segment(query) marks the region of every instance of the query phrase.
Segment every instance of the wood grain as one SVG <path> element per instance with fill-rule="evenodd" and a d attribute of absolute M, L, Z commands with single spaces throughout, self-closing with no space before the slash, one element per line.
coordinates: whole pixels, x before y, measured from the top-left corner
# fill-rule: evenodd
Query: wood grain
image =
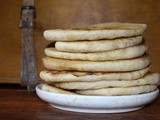
<path fill-rule="evenodd" d="M 20 78 L 20 74 L 21 58 L 21 32 L 19 29 L 19 21 L 20 19 L 19 14 L 20 6 L 22 3 L 22 1 L 3 0 L 0 0 L 0 17 L 1 21 L 0 28 L 0 33 L 1 37 L 0 44 L 0 78 L 5 78 L 7 83 L 8 82 L 14 80 L 9 78 Z M 18 82 L 17 79 L 16 81 Z"/>
<path fill-rule="evenodd" d="M 44 68 L 41 60 L 44 55 L 44 49 L 48 43 L 45 40 L 43 36 L 43 31 L 47 29 L 62 28 L 78 27 L 92 24 L 96 23 L 109 22 L 114 21 L 127 22 L 146 23 L 148 26 L 148 28 L 144 35 L 146 42 L 149 46 L 149 52 L 151 56 L 152 60 L 152 71 L 160 72 L 160 39 L 160 34 L 159 30 L 160 26 L 160 1 L 158 0 L 86 0 L 40 0 L 42 1 L 35 0 L 35 4 L 37 9 L 37 18 L 36 20 L 37 24 L 37 28 L 35 34 L 37 60 L 38 64 L 38 72 Z M 0 47 L 0 58 L 1 56 L 0 65 L 0 72 L 0 77 L 9 79 L 10 78 L 20 78 L 21 52 L 21 33 L 18 28 L 19 20 L 19 9 L 22 4 L 20 1 L 2 0 L 0 2 L 0 14 L 1 18 L 0 31 L 1 36 Z"/>
<path fill-rule="evenodd" d="M 34 19 L 35 14 L 34 9 L 30 9 L 30 10 L 25 9 L 23 10 L 22 11 L 22 18 L 21 22 L 22 32 L 22 65 L 21 74 L 22 72 L 21 81 L 21 85 L 26 86 L 27 86 L 28 90 L 30 91 L 34 91 L 37 84 L 38 83 L 37 78 L 37 65 L 35 57 L 35 49 L 34 34 L 34 30 L 35 26 Z M 34 0 L 24 0 L 23 6 L 34 6 Z M 23 24 L 23 22 L 31 24 L 33 26 L 25 26 L 25 24 Z"/>
<path fill-rule="evenodd" d="M 92 114 L 80 113 L 64 111 L 53 108 L 46 103 L 39 99 L 35 93 L 29 93 L 25 90 L 17 86 L 13 87 L 15 86 L 8 87 L 3 85 L 3 90 L 1 86 L 0 93 L 0 119 L 3 120 L 52 120 L 160 120 L 160 96 L 151 104 L 140 110 L 132 112 L 127 113 L 115 114 Z"/>

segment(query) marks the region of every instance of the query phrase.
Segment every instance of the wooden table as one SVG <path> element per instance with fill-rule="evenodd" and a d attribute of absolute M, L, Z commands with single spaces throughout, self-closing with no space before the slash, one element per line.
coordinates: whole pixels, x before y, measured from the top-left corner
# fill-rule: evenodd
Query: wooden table
<path fill-rule="evenodd" d="M 36 93 L 30 93 L 23 89 L 18 85 L 13 86 L 13 85 L 8 87 L 8 85 L 0 85 L 0 120 L 160 120 L 160 96 L 150 105 L 149 105 L 142 109 L 137 111 L 128 113 L 112 114 L 95 114 L 77 113 L 65 111 L 64 111 L 53 108 L 46 103 L 41 100 L 37 97 Z"/>

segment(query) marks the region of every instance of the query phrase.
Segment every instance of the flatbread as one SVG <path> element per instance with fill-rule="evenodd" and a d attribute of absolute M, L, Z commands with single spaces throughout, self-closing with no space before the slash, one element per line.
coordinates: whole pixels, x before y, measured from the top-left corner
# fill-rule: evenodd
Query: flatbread
<path fill-rule="evenodd" d="M 65 90 L 58 88 L 57 87 L 46 84 L 43 84 L 42 86 L 42 90 L 50 92 L 58 93 L 63 94 L 67 94 L 76 95 L 76 93 Z"/>
<path fill-rule="evenodd" d="M 125 80 L 121 81 L 116 81 L 118 80 L 112 81 L 102 81 L 86 82 L 68 82 L 58 83 L 54 83 L 55 86 L 63 89 L 78 90 L 82 90 L 97 89 L 103 88 L 116 87 L 127 87 L 138 86 L 143 85 L 154 84 L 158 84 L 158 83 L 160 79 L 159 79 L 160 77 L 158 73 L 151 73 L 146 75 L 142 78 L 136 79 L 137 80 L 123 81 Z"/>
<path fill-rule="evenodd" d="M 117 80 L 130 80 L 137 79 L 142 77 L 150 71 L 150 67 L 148 67 L 146 68 L 141 70 L 129 72 L 122 72 L 112 73 L 102 72 L 104 73 L 97 72 L 99 73 L 93 72 L 80 72 L 64 71 L 53 71 L 45 70 L 40 72 L 40 76 L 43 81 L 44 79 L 44 81 L 49 83 L 58 82 L 79 82 L 100 81 L 104 80 L 108 81 Z"/>
<path fill-rule="evenodd" d="M 55 47 L 58 51 L 75 52 L 101 52 L 114 50 L 128 47 L 137 45 L 141 43 L 142 43 L 142 36 L 136 36 L 138 37 L 122 38 L 121 38 L 113 40 L 102 40 L 88 41 L 84 41 L 68 42 L 57 42 L 55 43 Z"/>
<path fill-rule="evenodd" d="M 145 24 L 139 24 L 125 23 L 121 23 L 116 22 L 112 23 L 106 23 L 94 25 L 87 27 L 81 28 L 77 28 L 65 30 L 60 29 L 50 30 L 46 30 L 44 33 L 45 40 L 46 39 L 50 41 L 68 41 L 85 40 L 90 40 L 107 39 L 112 39 L 122 37 L 128 37 L 141 35 L 145 30 L 147 27 L 147 25 Z"/>
<path fill-rule="evenodd" d="M 101 71 L 106 72 L 126 71 L 130 71 L 139 70 L 145 68 L 150 64 L 150 58 L 147 56 L 143 57 L 142 57 L 134 59 L 125 60 L 107 61 L 100 62 L 90 61 L 76 61 L 68 60 L 58 59 L 47 57 L 43 58 L 43 63 L 46 68 L 50 70 L 68 70 L 83 71 L 87 71 L 92 72 L 96 71 L 103 72 Z"/>
<path fill-rule="evenodd" d="M 135 46 L 121 49 L 110 51 L 104 52 L 88 53 L 77 53 L 63 52 L 59 51 L 54 48 L 46 48 L 45 50 L 45 54 L 50 57 L 58 58 L 62 59 L 79 60 L 83 60 L 98 61 L 111 60 L 126 59 L 133 58 L 141 56 L 146 52 L 148 47 L 144 45 L 137 45 L 139 46 Z"/>
<path fill-rule="evenodd" d="M 130 95 L 134 95 L 150 92 L 156 90 L 157 86 L 158 85 L 145 85 L 143 86 L 128 87 L 124 88 L 108 88 L 93 90 L 87 90 L 81 91 L 77 91 L 77 93 L 85 95 L 89 95 L 104 96 L 115 96 Z"/>

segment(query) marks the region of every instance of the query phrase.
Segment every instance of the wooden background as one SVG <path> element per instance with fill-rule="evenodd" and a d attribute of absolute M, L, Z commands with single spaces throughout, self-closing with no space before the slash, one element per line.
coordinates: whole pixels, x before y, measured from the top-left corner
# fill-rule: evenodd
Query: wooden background
<path fill-rule="evenodd" d="M 160 0 L 35 0 L 36 7 L 37 11 L 37 19 L 36 17 L 37 24 L 37 28 L 35 31 L 36 53 L 37 60 L 38 64 L 38 71 L 42 70 L 43 66 L 41 60 L 44 55 L 43 50 L 47 44 L 47 43 L 43 37 L 43 31 L 47 29 L 77 27 L 97 23 L 109 22 L 116 21 L 122 22 L 145 23 L 148 25 L 148 28 L 144 35 L 146 42 L 149 47 L 149 52 L 151 56 L 152 60 L 152 71 L 160 72 L 160 11 Z M 7 83 L 20 83 L 21 55 L 21 30 L 18 29 L 20 19 L 19 14 L 20 6 L 22 5 L 22 1 L 16 0 L 0 0 L 0 22 L 1 20 L 0 29 L 0 34 L 1 38 L 0 43 L 0 82 Z"/>

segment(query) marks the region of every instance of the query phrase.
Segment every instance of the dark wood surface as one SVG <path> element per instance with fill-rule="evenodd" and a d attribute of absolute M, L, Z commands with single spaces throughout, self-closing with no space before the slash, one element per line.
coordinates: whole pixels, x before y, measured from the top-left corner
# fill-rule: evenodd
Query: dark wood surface
<path fill-rule="evenodd" d="M 148 105 L 142 109 L 134 112 L 115 114 L 93 114 L 79 113 L 64 111 L 53 108 L 46 103 L 41 100 L 37 97 L 36 93 L 30 93 L 26 91 L 27 90 L 20 88 L 17 84 L 16 86 L 0 85 L 0 120 L 160 120 L 160 95 L 152 104 Z"/>
<path fill-rule="evenodd" d="M 109 22 L 114 21 L 127 22 L 146 23 L 148 26 L 147 30 L 144 35 L 146 42 L 149 46 L 149 52 L 151 56 L 152 60 L 152 70 L 160 73 L 160 30 L 159 32 L 160 24 L 160 0 L 35 0 L 35 4 L 37 9 L 37 19 L 36 17 L 37 28 L 35 32 L 35 41 L 38 72 L 39 72 L 43 69 L 42 60 L 41 60 L 44 55 L 44 48 L 46 47 L 47 43 L 43 36 L 43 31 L 47 29 L 77 27 L 96 23 Z M 21 40 L 22 36 L 21 35 L 21 30 L 18 29 L 20 19 L 19 15 L 19 11 L 22 4 L 22 0 L 0 0 L 0 19 L 1 17 L 0 32 L 1 37 L 0 44 L 0 82 L 7 83 L 20 83 L 21 56 L 21 49 L 22 45 Z"/>

